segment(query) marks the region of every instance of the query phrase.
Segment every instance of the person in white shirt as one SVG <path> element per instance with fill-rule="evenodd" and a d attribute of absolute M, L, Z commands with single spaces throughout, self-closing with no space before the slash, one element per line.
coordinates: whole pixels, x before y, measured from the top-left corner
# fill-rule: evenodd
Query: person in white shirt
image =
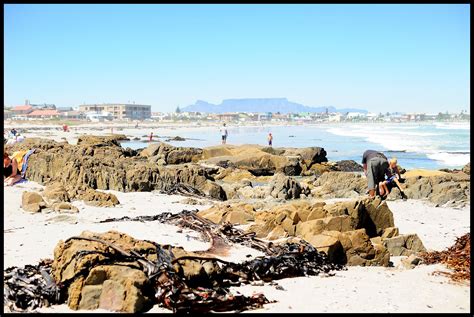
<path fill-rule="evenodd" d="M 228 136 L 228 132 L 226 126 L 226 125 L 224 122 L 223 125 L 220 130 L 222 138 L 222 144 L 226 144 L 227 136 Z"/>

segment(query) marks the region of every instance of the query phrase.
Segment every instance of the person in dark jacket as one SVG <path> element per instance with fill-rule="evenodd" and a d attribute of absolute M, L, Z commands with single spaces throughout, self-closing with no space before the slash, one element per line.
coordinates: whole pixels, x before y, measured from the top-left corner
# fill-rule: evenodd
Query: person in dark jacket
<path fill-rule="evenodd" d="M 366 150 L 363 154 L 362 161 L 363 169 L 368 181 L 368 192 L 370 197 L 374 198 L 376 193 L 377 187 L 380 182 L 385 180 L 385 174 L 387 173 L 389 166 L 388 159 L 384 154 L 374 150 Z"/>

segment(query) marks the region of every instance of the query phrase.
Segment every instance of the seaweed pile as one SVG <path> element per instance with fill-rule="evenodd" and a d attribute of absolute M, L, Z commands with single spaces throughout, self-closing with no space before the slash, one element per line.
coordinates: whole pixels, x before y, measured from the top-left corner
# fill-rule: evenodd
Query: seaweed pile
<path fill-rule="evenodd" d="M 258 250 L 268 255 L 274 255 L 280 253 L 282 249 L 270 242 L 266 242 L 260 239 L 256 238 L 256 234 L 252 232 L 246 233 L 242 230 L 234 227 L 232 224 L 226 223 L 220 225 L 197 215 L 197 210 L 184 210 L 179 213 L 175 214 L 167 212 L 152 216 L 139 216 L 132 218 L 126 216 L 119 218 L 109 218 L 98 222 L 100 223 L 126 221 L 138 221 L 142 222 L 149 221 L 158 221 L 162 223 L 175 225 L 181 228 L 185 228 L 194 230 L 201 233 L 203 241 L 210 241 L 212 246 L 209 250 L 205 251 L 207 254 L 218 253 L 221 248 L 230 247 L 230 243 L 238 243 Z M 309 244 L 303 241 L 304 244 L 309 245 Z"/>
<path fill-rule="evenodd" d="M 236 312 L 259 308 L 270 301 L 261 293 L 248 296 L 230 293 L 230 287 L 258 281 L 268 282 L 284 278 L 322 274 L 333 275 L 330 271 L 345 269 L 343 265 L 331 263 L 324 253 L 320 252 L 303 240 L 297 243 L 286 243 L 277 245 L 257 239 L 254 235 L 244 233 L 230 224 L 218 225 L 198 216 L 195 211 L 183 211 L 178 214 L 165 213 L 154 216 L 144 216 L 133 218 L 106 219 L 100 222 L 121 221 L 159 221 L 197 230 L 211 242 L 211 248 L 196 255 L 175 256 L 171 249 L 152 242 L 159 259 L 155 262 L 136 252 L 128 252 L 109 242 L 100 239 L 77 236 L 68 239 L 77 239 L 88 240 L 104 244 L 109 247 L 104 259 L 108 263 L 114 262 L 127 263 L 137 263 L 148 279 L 153 287 L 155 303 L 174 312 L 217 312 L 232 311 Z M 5 282 L 4 287 L 5 292 L 4 303 L 14 311 L 31 311 L 39 307 L 62 303 L 67 300 L 66 295 L 69 284 L 56 285 L 49 274 L 50 270 L 50 263 L 44 262 L 36 266 L 26 266 L 25 269 L 11 268 L 4 271 Z M 211 256 L 230 243 L 242 243 L 262 251 L 267 254 L 241 263 L 233 263 Z M 190 278 L 184 274 L 182 265 L 187 261 L 196 261 L 197 263 L 212 262 L 218 269 L 209 275 Z M 77 256 L 85 256 L 86 252 Z"/>
<path fill-rule="evenodd" d="M 10 267 L 4 270 L 4 305 L 12 311 L 30 311 L 43 306 L 48 306 L 51 304 L 58 304 L 64 301 L 60 291 L 60 287 L 56 285 L 50 274 L 52 261 L 50 260 L 43 260 L 37 265 L 27 265 L 23 268 L 14 267 Z"/>
<path fill-rule="evenodd" d="M 443 251 L 426 252 L 419 255 L 426 264 L 444 263 L 449 268 L 453 269 L 454 273 L 447 273 L 438 271 L 435 273 L 448 275 L 451 279 L 455 281 L 470 280 L 470 233 L 469 233 L 457 238 L 454 245 Z"/>

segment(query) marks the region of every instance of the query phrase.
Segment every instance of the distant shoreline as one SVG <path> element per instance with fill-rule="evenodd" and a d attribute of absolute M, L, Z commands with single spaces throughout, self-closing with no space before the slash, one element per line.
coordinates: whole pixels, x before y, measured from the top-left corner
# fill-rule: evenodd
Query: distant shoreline
<path fill-rule="evenodd" d="M 435 123 L 453 124 L 468 123 L 471 122 L 463 119 L 458 121 L 437 121 L 395 122 L 373 122 L 369 121 L 365 122 L 259 122 L 239 122 L 225 121 L 229 127 L 260 127 L 283 126 L 317 126 L 340 125 L 398 125 L 402 124 L 411 125 L 429 125 Z M 138 122 L 138 128 L 195 128 L 220 126 L 222 122 L 184 122 Z M 42 121 L 8 121 L 4 120 L 4 129 L 11 128 L 36 128 L 40 127 L 45 129 L 49 128 L 54 129 L 62 128 L 66 121 L 52 121 L 48 120 Z M 68 122 L 72 128 L 92 128 L 101 127 L 102 129 L 119 128 L 135 128 L 136 122 Z"/>

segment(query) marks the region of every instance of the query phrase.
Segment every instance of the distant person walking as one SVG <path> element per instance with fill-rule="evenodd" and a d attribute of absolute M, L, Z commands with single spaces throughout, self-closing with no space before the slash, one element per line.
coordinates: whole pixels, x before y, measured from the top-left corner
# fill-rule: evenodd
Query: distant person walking
<path fill-rule="evenodd" d="M 16 137 L 18 133 L 16 129 L 14 128 L 13 127 L 10 131 L 11 136 L 14 138 Z"/>
<path fill-rule="evenodd" d="M 226 144 L 227 136 L 228 136 L 228 132 L 226 126 L 226 125 L 224 122 L 223 125 L 220 130 L 222 139 L 222 144 Z"/>
<path fill-rule="evenodd" d="M 153 132 L 151 132 L 149 138 L 149 142 L 152 142 L 153 138 Z"/>
<path fill-rule="evenodd" d="M 374 150 L 366 150 L 363 154 L 362 161 L 364 172 L 367 178 L 368 182 L 368 192 L 370 197 L 374 198 L 376 193 L 376 189 L 380 182 L 385 180 L 385 174 L 388 173 L 389 164 L 386 156 L 382 153 L 378 152 Z"/>
<path fill-rule="evenodd" d="M 272 133 L 269 133 L 267 140 L 268 138 L 268 144 L 271 148 L 272 145 L 272 142 L 273 138 Z"/>

